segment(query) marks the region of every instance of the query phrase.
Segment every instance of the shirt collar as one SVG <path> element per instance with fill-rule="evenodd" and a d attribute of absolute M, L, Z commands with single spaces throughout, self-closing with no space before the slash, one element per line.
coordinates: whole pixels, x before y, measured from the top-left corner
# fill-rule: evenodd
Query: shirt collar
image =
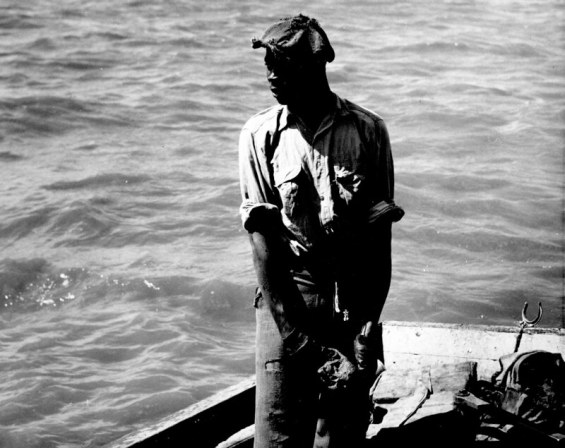
<path fill-rule="evenodd" d="M 334 108 L 330 111 L 328 115 L 332 115 L 335 117 L 340 116 L 342 117 L 348 115 L 350 111 L 345 101 L 336 94 L 332 93 L 335 99 Z M 288 109 L 287 105 L 283 105 L 278 124 L 278 130 L 279 132 L 285 129 L 294 119 L 292 113 Z"/>

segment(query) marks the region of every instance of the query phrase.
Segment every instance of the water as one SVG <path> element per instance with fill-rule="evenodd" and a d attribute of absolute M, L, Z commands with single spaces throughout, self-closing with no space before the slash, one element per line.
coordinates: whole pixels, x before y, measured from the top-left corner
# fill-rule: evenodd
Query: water
<path fill-rule="evenodd" d="M 516 325 L 523 302 L 544 302 L 543 326 L 563 326 L 563 165 L 565 102 L 565 65 L 564 6 L 562 2 L 503 1 L 397 2 L 348 2 L 312 1 L 307 9 L 295 0 L 270 5 L 254 0 L 195 1 L 1 1 L 0 6 L 0 340 L 0 447 L 97 447 L 186 406 L 253 372 L 254 315 L 251 305 L 254 277 L 246 235 L 241 231 L 238 215 L 237 141 L 240 128 L 249 116 L 273 103 L 265 84 L 261 53 L 250 49 L 249 39 L 277 18 L 300 11 L 320 18 L 338 54 L 328 69 L 334 91 L 383 115 L 389 127 L 396 164 L 397 200 L 408 212 L 394 228 L 392 286 L 383 319 Z"/>

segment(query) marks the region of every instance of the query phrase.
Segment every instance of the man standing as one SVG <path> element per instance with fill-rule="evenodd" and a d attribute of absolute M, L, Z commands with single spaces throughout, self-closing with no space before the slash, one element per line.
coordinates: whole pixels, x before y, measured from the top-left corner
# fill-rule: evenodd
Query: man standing
<path fill-rule="evenodd" d="M 339 97 L 331 91 L 326 75 L 326 64 L 334 60 L 334 51 L 326 34 L 316 20 L 299 15 L 281 20 L 269 27 L 260 39 L 252 39 L 253 48 L 264 48 L 268 84 L 278 104 L 252 117 L 241 131 L 239 147 L 243 226 L 249 233 L 259 286 L 256 298 L 257 318 L 255 447 L 353 447 L 362 445 L 369 420 L 369 391 L 376 374 L 380 349 L 379 317 L 389 290 L 391 273 L 391 223 L 400 219 L 404 213 L 393 201 L 393 166 L 387 129 L 380 116 Z"/>

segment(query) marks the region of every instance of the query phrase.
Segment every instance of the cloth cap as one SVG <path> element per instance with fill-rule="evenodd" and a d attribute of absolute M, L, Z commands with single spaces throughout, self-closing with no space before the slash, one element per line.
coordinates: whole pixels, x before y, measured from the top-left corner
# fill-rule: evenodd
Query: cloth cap
<path fill-rule="evenodd" d="M 261 38 L 252 38 L 252 48 L 265 48 L 273 52 L 276 57 L 283 57 L 293 59 L 306 60 L 324 62 L 331 62 L 335 59 L 335 54 L 326 34 L 316 20 L 300 14 L 299 15 L 282 19 L 266 29 Z"/>

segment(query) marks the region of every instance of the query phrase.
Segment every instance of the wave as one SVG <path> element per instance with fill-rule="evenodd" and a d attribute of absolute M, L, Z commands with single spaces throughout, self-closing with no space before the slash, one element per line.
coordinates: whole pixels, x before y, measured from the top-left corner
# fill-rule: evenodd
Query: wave
<path fill-rule="evenodd" d="M 67 97 L 46 95 L 38 95 L 0 100 L 0 118 L 5 125 L 6 134 L 33 135 L 62 134 L 75 129 L 92 127 L 101 128 L 131 126 L 135 124 L 131 113 L 123 106 L 109 103 L 80 100 Z"/>
<path fill-rule="evenodd" d="M 42 307 L 56 307 L 68 302 L 73 301 L 78 297 L 74 286 L 89 274 L 84 268 L 66 269 L 58 269 L 42 258 L 16 260 L 12 259 L 0 260 L 0 312 L 7 310 L 11 312 L 25 312 L 34 311 Z"/>
<path fill-rule="evenodd" d="M 201 311 L 205 314 L 218 319 L 250 318 L 254 317 L 254 313 L 251 313 L 254 296 L 254 287 L 238 285 L 231 282 L 220 279 L 212 279 L 204 283 L 199 292 L 199 298 Z"/>
<path fill-rule="evenodd" d="M 116 64 L 116 61 L 105 58 L 93 57 L 93 55 L 85 55 L 81 57 L 67 57 L 64 59 L 59 59 L 49 62 L 48 65 L 56 69 L 59 68 L 80 71 L 99 70 L 111 68 Z"/>
<path fill-rule="evenodd" d="M 43 258 L 31 259 L 0 259 L 0 312 L 21 313 L 37 312 L 45 308 L 52 310 L 71 305 L 80 307 L 95 306 L 101 302 L 112 302 L 116 305 L 126 306 L 130 303 L 144 302 L 157 304 L 163 310 L 182 306 L 188 311 L 212 321 L 251 321 L 254 316 L 253 309 L 254 285 L 242 285 L 219 278 L 203 279 L 185 275 L 169 275 L 136 277 L 102 274 L 86 267 L 61 268 Z M 153 343 L 157 343 L 159 339 L 168 340 L 170 336 L 153 333 L 146 335 Z M 99 355 L 97 351 L 91 352 L 93 356 L 129 356 L 127 350 L 122 354 L 118 352 L 106 354 L 101 350 Z M 132 341 L 122 340 L 123 346 L 135 346 Z M 25 346 L 27 351 L 32 346 Z"/>
<path fill-rule="evenodd" d="M 95 32 L 90 32 L 85 34 L 83 38 L 92 38 L 96 39 L 100 38 L 104 40 L 115 41 L 122 41 L 126 40 L 130 38 L 130 34 L 123 33 L 112 31 L 97 31 Z"/>
<path fill-rule="evenodd" d="M 107 238 L 111 238 L 111 233 L 120 226 L 122 219 L 110 208 L 106 206 L 95 207 L 92 202 L 75 201 L 63 210 L 58 212 L 51 221 L 51 224 L 45 231 L 54 242 L 55 247 L 97 246 L 106 245 Z"/>
<path fill-rule="evenodd" d="M 86 102 L 58 96 L 42 96 L 38 95 L 0 100 L 0 109 L 2 121 L 7 124 L 7 133 L 30 134 L 52 134 L 66 131 L 76 127 L 75 119 L 88 114 L 94 110 L 93 106 Z"/>
<path fill-rule="evenodd" d="M 22 210 L 13 216 L 5 216 L 3 221 L 0 225 L 0 238 L 18 240 L 23 238 L 38 230 L 49 223 L 52 218 L 57 212 L 58 208 L 52 205 L 47 205 L 31 210 Z"/>
<path fill-rule="evenodd" d="M 20 155 L 12 153 L 13 152 L 7 151 L 4 151 L 0 152 L 0 161 L 13 161 L 22 160 L 24 157 Z"/>
<path fill-rule="evenodd" d="M 0 14 L 0 29 L 13 30 L 27 30 L 40 28 L 44 27 L 39 23 L 38 23 L 35 15 L 28 14 L 15 12 L 11 11 L 10 8 L 1 8 L 0 11 L 6 11 L 6 15 L 5 13 Z"/>
<path fill-rule="evenodd" d="M 28 49 L 42 52 L 47 51 L 55 50 L 57 47 L 56 40 L 46 37 L 42 37 L 35 40 L 26 46 Z"/>
<path fill-rule="evenodd" d="M 128 218 L 111 198 L 95 196 L 86 200 L 77 200 L 64 204 L 42 206 L 30 210 L 20 211 L 18 214 L 6 217 L 0 228 L 0 236 L 15 245 L 27 238 L 35 239 L 35 244 L 46 244 L 51 247 L 73 247 L 82 246 L 105 247 L 115 247 L 134 243 L 138 228 L 143 228 L 142 223 L 130 226 L 119 234 L 115 234 Z M 63 190 L 72 186 L 60 186 Z"/>
<path fill-rule="evenodd" d="M 74 181 L 59 181 L 42 187 L 47 190 L 57 191 L 60 190 L 65 191 L 70 190 L 91 189 L 104 188 L 110 186 L 129 186 L 147 182 L 151 177 L 144 175 L 130 175 L 122 173 L 105 173 Z"/>
<path fill-rule="evenodd" d="M 0 228 L 0 237 L 11 240 L 14 244 L 32 235 L 44 239 L 44 243 L 49 242 L 51 246 L 82 245 L 96 243 L 97 239 L 101 240 L 120 224 L 122 220 L 110 199 L 94 197 L 87 200 L 76 200 L 67 204 L 45 205 L 29 210 L 21 210 L 15 215 L 7 216 Z M 65 190 L 65 185 L 60 188 Z"/>
<path fill-rule="evenodd" d="M 54 113 L 67 113 L 88 112 L 93 110 L 93 105 L 86 102 L 66 97 L 43 95 L 29 96 L 0 100 L 0 107 L 6 110 L 24 110 L 31 114 L 43 117 L 49 116 Z"/>
<path fill-rule="evenodd" d="M 404 53 L 413 53 L 417 55 L 435 54 L 439 53 L 444 54 L 467 51 L 471 50 L 472 46 L 463 42 L 451 41 L 432 41 L 428 42 L 406 43 L 400 43 L 396 45 L 383 46 L 378 49 L 378 52 L 384 54 L 395 54 L 399 57 L 405 57 Z"/>

